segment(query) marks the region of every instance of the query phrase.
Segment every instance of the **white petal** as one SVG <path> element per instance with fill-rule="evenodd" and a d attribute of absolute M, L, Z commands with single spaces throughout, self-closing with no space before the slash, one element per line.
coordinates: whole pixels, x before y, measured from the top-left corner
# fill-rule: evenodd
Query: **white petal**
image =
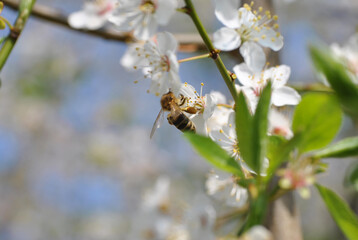
<path fill-rule="evenodd" d="M 221 50 L 228 51 L 234 50 L 240 46 L 241 42 L 240 36 L 238 34 L 234 29 L 226 28 L 225 27 L 220 29 L 213 34 L 213 42 L 215 47 Z"/>
<path fill-rule="evenodd" d="M 235 74 L 242 85 L 248 87 L 254 87 L 255 85 L 254 81 L 253 80 L 253 74 L 251 70 L 248 67 L 246 63 L 242 63 L 238 65 L 236 65 L 233 69 L 233 70 L 235 73 Z"/>
<path fill-rule="evenodd" d="M 87 20 L 87 14 L 83 11 L 78 11 L 80 12 L 75 12 L 69 15 L 68 20 L 69 25 L 73 28 L 79 29 L 84 27 Z"/>
<path fill-rule="evenodd" d="M 289 87 L 285 86 L 279 88 L 273 89 L 272 96 L 272 101 L 273 105 L 277 106 L 292 105 L 296 105 L 300 102 L 301 98 L 301 96 L 293 89 Z"/>
<path fill-rule="evenodd" d="M 215 0 L 215 14 L 219 21 L 220 21 L 226 26 L 230 28 L 237 28 L 240 26 L 239 19 L 238 9 L 241 1 L 239 0 Z"/>
<path fill-rule="evenodd" d="M 213 96 L 210 95 L 212 94 L 206 94 L 205 98 L 206 98 L 204 111 L 203 113 L 203 117 L 205 120 L 209 119 L 212 115 L 216 106 L 216 104 L 214 100 Z"/>
<path fill-rule="evenodd" d="M 195 126 L 196 132 L 198 134 L 206 136 L 208 135 L 206 122 L 203 116 L 203 114 L 197 114 L 190 120 L 192 120 Z"/>
<path fill-rule="evenodd" d="M 136 50 L 137 48 L 144 47 L 140 44 L 131 44 L 123 56 L 120 61 L 120 64 L 128 70 L 135 70 L 134 67 L 135 66 L 140 66 L 145 64 L 142 64 L 143 60 L 146 62 L 147 59 L 146 59 L 142 57 L 138 56 L 138 52 Z"/>
<path fill-rule="evenodd" d="M 156 21 L 153 17 L 152 14 L 146 14 L 144 18 L 140 23 L 134 30 L 134 32 L 133 34 L 137 39 L 142 40 L 147 40 L 154 35 L 157 29 L 158 25 Z"/>
<path fill-rule="evenodd" d="M 243 7 L 242 6 L 239 10 L 240 24 L 240 26 L 245 26 L 246 28 L 250 28 L 254 25 L 257 24 L 257 17 L 250 11 Z"/>
<path fill-rule="evenodd" d="M 166 25 L 169 21 L 176 11 L 177 5 L 178 7 L 178 2 L 175 0 L 158 0 L 157 7 L 155 14 L 157 22 L 162 25 Z"/>
<path fill-rule="evenodd" d="M 259 44 L 260 44 L 265 47 L 268 47 L 275 51 L 276 51 L 280 50 L 283 46 L 283 37 L 280 35 L 276 35 L 280 33 L 278 33 L 273 30 L 274 29 L 269 28 L 269 29 L 264 27 L 263 29 L 255 34 L 259 40 Z"/>
<path fill-rule="evenodd" d="M 192 85 L 185 83 L 183 85 L 182 83 L 179 93 L 181 94 L 185 97 L 191 98 L 194 99 L 196 98 L 195 89 Z"/>
<path fill-rule="evenodd" d="M 240 48 L 240 52 L 244 59 L 249 69 L 253 72 L 261 72 L 263 68 L 266 63 L 266 57 L 264 52 L 262 48 L 257 44 L 253 42 L 244 42 Z"/>
<path fill-rule="evenodd" d="M 114 23 L 112 24 L 116 25 L 116 29 L 118 29 L 118 31 L 126 32 L 131 31 L 141 23 L 144 16 L 141 11 L 133 11 L 135 12 L 125 13 L 113 14 L 108 18 L 109 22 Z"/>
<path fill-rule="evenodd" d="M 243 92 L 250 107 L 251 113 L 254 113 L 256 109 L 256 107 L 258 103 L 259 98 L 255 93 L 253 88 L 249 87 L 241 87 L 241 89 Z"/>
<path fill-rule="evenodd" d="M 157 33 L 157 45 L 160 52 L 163 55 L 167 53 L 167 51 L 176 52 L 178 44 L 177 45 L 177 41 L 175 38 L 171 33 L 167 32 Z"/>
<path fill-rule="evenodd" d="M 273 88 L 276 88 L 284 86 L 287 82 L 289 78 L 291 71 L 290 67 L 286 65 L 280 65 L 280 66 L 272 68 L 273 71 L 272 72 L 271 80 L 273 81 Z"/>

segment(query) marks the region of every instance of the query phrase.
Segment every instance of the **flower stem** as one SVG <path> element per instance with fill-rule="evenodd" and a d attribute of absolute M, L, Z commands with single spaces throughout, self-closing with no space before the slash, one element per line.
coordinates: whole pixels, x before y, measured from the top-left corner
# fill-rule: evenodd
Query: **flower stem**
<path fill-rule="evenodd" d="M 219 54 L 212 43 L 203 25 L 196 12 L 194 5 L 193 5 L 191 0 L 185 0 L 186 5 L 187 13 L 190 16 L 194 23 L 205 44 L 207 48 L 211 54 L 210 56 L 214 61 L 227 86 L 228 87 L 233 98 L 236 100 L 237 92 L 234 84 L 233 83 L 231 78 L 224 64 L 221 59 Z"/>
<path fill-rule="evenodd" d="M 180 63 L 191 61 L 200 59 L 207 58 L 211 57 L 211 54 L 209 53 L 207 54 L 205 54 L 197 56 L 192 57 L 179 60 L 177 61 Z"/>
<path fill-rule="evenodd" d="M 18 38 L 22 31 L 31 12 L 33 6 L 36 1 L 37 0 L 21 0 L 19 8 L 18 16 L 13 27 L 11 28 L 10 33 L 6 38 L 4 43 L 0 51 L 0 71 L 1 71 L 7 60 L 12 50 L 16 43 Z"/>
<path fill-rule="evenodd" d="M 0 15 L 0 20 L 4 21 L 9 28 L 12 29 L 13 27 L 11 23 L 5 18 L 1 16 Z"/>

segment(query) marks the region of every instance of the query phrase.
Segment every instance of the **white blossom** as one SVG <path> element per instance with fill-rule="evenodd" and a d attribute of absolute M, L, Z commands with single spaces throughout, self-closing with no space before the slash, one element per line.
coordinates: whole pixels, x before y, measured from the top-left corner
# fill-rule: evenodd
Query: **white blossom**
<path fill-rule="evenodd" d="M 121 60 L 121 63 L 124 67 L 134 69 L 142 69 L 145 76 L 145 78 L 151 78 L 151 85 L 149 91 L 150 92 L 158 96 L 162 95 L 170 90 L 176 94 L 177 94 L 181 86 L 181 82 L 179 76 L 179 64 L 176 55 L 177 45 L 178 45 L 176 40 L 172 34 L 167 32 L 158 33 L 154 39 L 146 42 L 142 45 L 135 45 L 129 48 Z"/>
<path fill-rule="evenodd" d="M 270 134 L 275 135 L 279 135 L 284 137 L 287 139 L 293 137 L 293 133 L 291 129 L 291 125 L 290 120 L 286 116 L 275 109 L 274 108 L 270 110 L 268 119 L 269 125 L 268 130 Z"/>
<path fill-rule="evenodd" d="M 145 193 L 143 201 L 143 208 L 147 210 L 156 209 L 163 211 L 167 211 L 169 207 L 170 197 L 170 182 L 169 178 L 163 176 L 159 178 L 158 178 L 154 187 L 154 188 L 147 191 Z"/>
<path fill-rule="evenodd" d="M 336 43 L 332 44 L 331 47 L 332 52 L 339 58 L 341 59 L 344 64 L 347 68 L 349 73 L 356 84 L 358 84 L 358 33 L 355 34 L 349 38 L 346 44 L 342 46 L 340 46 Z"/>
<path fill-rule="evenodd" d="M 217 100 L 214 93 L 207 94 L 203 96 L 202 93 L 202 88 L 201 89 L 200 94 L 196 91 L 194 87 L 187 83 L 184 83 L 179 91 L 179 95 L 180 94 L 187 98 L 187 102 L 181 107 L 186 108 L 195 109 L 195 113 L 188 115 L 195 125 L 197 133 L 203 135 L 207 135 L 208 131 L 207 122 L 212 115 L 217 104 L 215 100 Z M 202 83 L 202 87 L 204 84 Z"/>
<path fill-rule="evenodd" d="M 137 38 L 141 40 L 147 40 L 155 34 L 159 25 L 166 25 L 175 12 L 178 5 L 177 0 L 154 0 L 150 1 L 134 0 L 118 0 L 117 6 L 112 15 L 109 19 L 109 21 L 116 25 L 119 31 L 128 32 L 133 30 L 133 35 Z"/>
<path fill-rule="evenodd" d="M 263 89 L 270 80 L 272 84 L 272 90 L 271 103 L 278 107 L 286 105 L 297 105 L 301 99 L 300 95 L 292 88 L 285 86 L 287 82 L 290 75 L 290 67 L 283 65 L 278 66 L 256 72 L 251 71 L 245 63 L 234 66 L 234 71 L 238 79 L 242 86 L 238 86 L 239 90 L 243 91 L 249 103 L 252 113 L 255 111 L 259 98 Z"/>
<path fill-rule="evenodd" d="M 267 10 L 263 15 L 261 6 L 258 11 L 251 11 L 251 6 L 247 5 L 247 4 L 237 10 L 239 0 L 216 0 L 216 8 L 215 13 L 217 17 L 225 26 L 215 32 L 213 36 L 214 46 L 221 50 L 230 51 L 240 47 L 240 52 L 248 66 L 253 71 L 257 71 L 263 68 L 266 62 L 266 57 L 262 47 L 268 47 L 275 51 L 280 50 L 283 46 L 283 38 L 280 33 L 275 31 L 278 27 L 277 22 L 270 27 L 271 22 L 278 20 L 277 16 L 271 16 L 271 13 Z"/>
<path fill-rule="evenodd" d="M 213 171 L 209 173 L 206 182 L 206 186 L 207 194 L 215 198 L 220 201 L 224 201 L 228 206 L 240 208 L 244 207 L 247 203 L 248 199 L 248 194 L 247 189 L 240 186 L 236 183 L 235 177 L 232 176 L 226 173 L 218 173 Z"/>
<path fill-rule="evenodd" d="M 83 10 L 70 14 L 68 21 L 71 27 L 78 29 L 85 29 L 94 30 L 98 29 L 102 27 L 106 24 L 108 19 L 114 8 L 115 4 L 115 0 L 87 0 L 84 5 Z"/>

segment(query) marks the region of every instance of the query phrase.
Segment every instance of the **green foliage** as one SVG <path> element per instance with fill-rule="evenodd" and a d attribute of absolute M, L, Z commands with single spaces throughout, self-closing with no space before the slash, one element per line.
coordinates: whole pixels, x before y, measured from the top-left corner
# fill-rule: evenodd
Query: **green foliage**
<path fill-rule="evenodd" d="M 290 153 L 294 150 L 296 146 L 300 143 L 301 139 L 301 135 L 297 133 L 292 139 L 288 140 L 287 140 L 282 137 L 278 136 L 269 136 L 268 140 L 267 155 L 268 158 L 270 163 L 269 167 L 267 171 L 267 180 L 269 180 L 274 173 L 281 164 L 289 160 Z"/>
<path fill-rule="evenodd" d="M 336 158 L 341 157 L 339 158 L 354 156 L 358 156 L 358 137 L 351 137 L 340 141 L 332 145 L 320 150 L 312 155 L 314 156 L 312 157 L 319 158 L 325 158 L 334 157 Z"/>
<path fill-rule="evenodd" d="M 324 48 L 311 47 L 310 50 L 312 59 L 317 70 L 323 73 L 330 84 L 332 88 L 335 92 L 343 107 L 346 112 L 357 120 L 358 118 L 358 109 L 357 105 L 358 101 L 358 86 L 354 84 L 351 78 L 347 72 L 346 67 L 328 50 Z"/>
<path fill-rule="evenodd" d="M 6 28 L 6 25 L 5 20 L 4 22 L 1 18 L 0 20 L 0 30 L 2 30 Z"/>
<path fill-rule="evenodd" d="M 301 136 L 301 141 L 297 147 L 301 153 L 306 152 L 324 147 L 332 141 L 340 127 L 342 119 L 342 111 L 336 99 L 333 95 L 321 93 L 310 93 L 303 96 L 302 100 L 298 106 L 297 106 L 294 114 L 292 127 L 295 135 L 300 134 Z"/>
<path fill-rule="evenodd" d="M 203 157 L 214 166 L 218 168 L 227 172 L 232 173 L 239 176 L 240 178 L 245 179 L 241 168 L 236 160 L 230 156 L 229 156 L 227 152 L 211 139 L 207 137 L 188 132 L 183 134 L 189 141 L 199 154 Z"/>
<path fill-rule="evenodd" d="M 349 187 L 353 187 L 357 192 L 358 190 L 358 162 L 356 162 L 349 167 L 345 177 L 344 182 L 345 186 Z"/>
<path fill-rule="evenodd" d="M 268 116 L 271 94 L 271 83 L 268 83 L 262 93 L 254 116 L 251 116 L 247 103 L 244 96 L 241 91 L 236 102 L 236 129 L 240 153 L 246 164 L 256 172 L 260 173 L 261 168 L 266 152 L 267 138 Z"/>
<path fill-rule="evenodd" d="M 343 200 L 335 193 L 331 190 L 323 186 L 317 184 L 316 186 L 330 213 L 337 224 L 343 232 L 348 239 L 357 239 L 358 233 L 358 221 L 357 217 Z"/>

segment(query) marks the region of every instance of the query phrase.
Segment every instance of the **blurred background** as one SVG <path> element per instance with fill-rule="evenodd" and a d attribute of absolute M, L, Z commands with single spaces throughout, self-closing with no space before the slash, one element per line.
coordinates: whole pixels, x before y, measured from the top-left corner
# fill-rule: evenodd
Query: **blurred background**
<path fill-rule="evenodd" d="M 146 93 L 150 82 L 140 81 L 137 85 L 132 82 L 141 78 L 140 74 L 128 72 L 118 63 L 127 46 L 123 43 L 106 40 L 80 33 L 31 17 L 1 75 L 0 104 L 0 240 L 65 239 L 124 239 L 132 217 L 141 203 L 144 189 L 153 186 L 158 176 L 170 176 L 177 200 L 190 203 L 198 193 L 205 193 L 205 178 L 211 167 L 196 155 L 177 129 L 164 123 L 151 141 L 149 135 L 153 123 L 160 109 L 159 98 Z M 277 0 L 275 4 L 285 45 L 281 52 L 281 62 L 290 66 L 292 70 L 290 82 L 293 86 L 317 81 L 307 50 L 308 43 L 320 44 L 343 43 L 358 29 L 358 1 L 354 0 Z M 305 239 L 344 239 L 327 212 L 315 189 L 311 189 L 312 197 L 307 201 L 297 196 Z M 205 84 L 203 92 L 207 93 L 213 90 L 220 90 L 229 98 L 229 93 L 210 59 L 181 64 L 180 74 L 183 82 L 187 82 L 199 89 L 201 81 Z M 347 200 L 356 211 L 358 205 L 356 192 L 343 186 L 343 178 L 353 159 L 336 160 L 332 159 L 327 172 L 320 176 L 319 182 L 332 188 Z M 212 4 L 206 0 L 194 0 L 198 13 L 210 33 L 221 26 L 214 16 Z M 83 2 L 79 0 L 37 0 L 39 4 L 53 7 L 67 14 L 80 10 Z M 186 16 L 178 13 L 166 29 L 173 32 L 194 33 L 194 26 Z M 339 137 L 358 135 L 350 119 L 346 118 Z M 5 7 L 2 15 L 13 22 L 17 13 Z M 232 56 L 223 54 L 225 64 L 230 70 L 236 63 Z M 188 53 L 179 53 L 179 60 L 193 55 Z M 1 36 L 7 35 L 8 31 L 3 29 Z M 218 213 L 221 206 L 217 204 Z"/>

